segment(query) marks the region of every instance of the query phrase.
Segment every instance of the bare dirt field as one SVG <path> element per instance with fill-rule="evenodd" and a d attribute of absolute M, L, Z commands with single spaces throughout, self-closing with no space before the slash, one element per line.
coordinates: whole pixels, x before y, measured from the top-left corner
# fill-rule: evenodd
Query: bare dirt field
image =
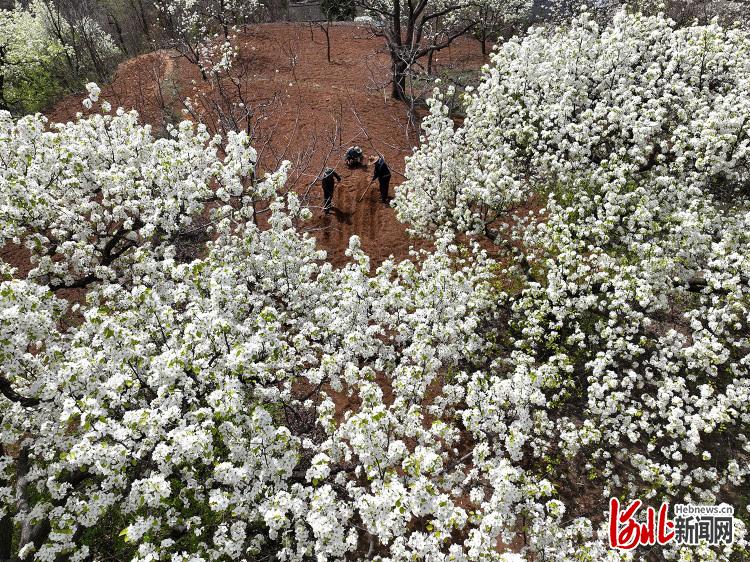
<path fill-rule="evenodd" d="M 291 187 L 305 196 L 316 215 L 304 226 L 318 239 L 334 266 L 346 262 L 345 250 L 351 235 L 360 235 L 363 247 L 375 265 L 390 256 L 406 258 L 410 246 L 424 247 L 426 243 L 408 238 L 406 227 L 397 221 L 394 210 L 380 203 L 377 181 L 367 190 L 372 168 L 348 170 L 343 163 L 344 152 L 351 145 L 360 145 L 368 156 L 380 151 L 393 170 L 390 195 L 403 178 L 404 159 L 418 142 L 418 126 L 405 104 L 390 99 L 389 59 L 383 38 L 375 37 L 368 28 L 349 24 L 330 26 L 331 62 L 326 61 L 326 42 L 322 29 L 306 24 L 270 24 L 251 27 L 242 33 L 236 67 L 241 74 L 242 95 L 259 109 L 253 119 L 253 143 L 259 151 L 261 169 L 274 170 L 282 159 L 292 162 Z M 136 109 L 144 122 L 152 124 L 156 131 L 184 117 L 185 97 L 190 97 L 199 108 L 200 115 L 211 126 L 212 85 L 203 81 L 195 67 L 176 52 L 161 51 L 134 58 L 121 64 L 112 82 L 103 88 L 102 98 L 117 106 Z M 485 62 L 478 41 L 461 39 L 435 56 L 432 67 L 448 71 L 479 67 Z M 334 195 L 335 212 L 327 216 L 322 213 L 322 192 L 318 178 L 325 166 L 333 167 L 343 177 Z M 51 121 L 69 121 L 81 110 L 82 94 L 65 98 L 48 113 Z"/>

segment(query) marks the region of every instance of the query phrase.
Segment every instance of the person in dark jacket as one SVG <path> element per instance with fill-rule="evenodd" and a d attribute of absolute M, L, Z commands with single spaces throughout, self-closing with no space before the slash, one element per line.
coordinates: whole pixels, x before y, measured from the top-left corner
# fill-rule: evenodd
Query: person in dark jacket
<path fill-rule="evenodd" d="M 389 185 L 391 176 L 391 172 L 382 155 L 375 157 L 373 157 L 372 162 L 374 165 L 374 173 L 371 181 L 378 179 L 379 183 L 381 199 L 382 203 L 388 204 Z"/>
<path fill-rule="evenodd" d="M 334 181 L 339 182 L 341 181 L 341 177 L 331 168 L 326 168 L 321 179 L 324 197 L 324 213 L 329 214 L 332 207 L 332 201 L 335 185 Z"/>
<path fill-rule="evenodd" d="M 351 146 L 347 151 L 345 156 L 345 160 L 348 167 L 352 168 L 360 166 L 363 164 L 363 157 L 364 155 L 362 149 L 358 146 Z"/>

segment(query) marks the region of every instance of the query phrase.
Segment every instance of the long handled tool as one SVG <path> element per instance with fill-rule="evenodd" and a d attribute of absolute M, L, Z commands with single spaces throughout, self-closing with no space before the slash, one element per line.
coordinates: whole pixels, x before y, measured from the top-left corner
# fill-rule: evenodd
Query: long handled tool
<path fill-rule="evenodd" d="M 374 177 L 368 184 L 367 188 L 366 188 L 358 199 L 358 202 L 360 202 L 369 191 L 373 183 L 374 179 Z"/>

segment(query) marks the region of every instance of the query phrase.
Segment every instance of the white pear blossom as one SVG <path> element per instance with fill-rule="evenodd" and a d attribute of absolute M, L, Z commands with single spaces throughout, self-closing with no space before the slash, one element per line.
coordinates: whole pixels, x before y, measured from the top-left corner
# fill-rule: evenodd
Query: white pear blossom
<path fill-rule="evenodd" d="M 472 373 L 466 383 L 467 423 L 476 439 L 499 439 L 511 460 L 555 476 L 550 482 L 559 494 L 571 494 L 573 473 L 592 490 L 601 485 L 601 502 L 612 495 L 655 501 L 717 503 L 734 497 L 747 478 L 735 476 L 736 465 L 748 462 L 748 447 L 733 445 L 750 423 L 748 360 L 750 273 L 748 196 L 750 185 L 750 37 L 747 32 L 712 24 L 677 29 L 668 19 L 620 12 L 606 28 L 584 15 L 562 30 L 538 29 L 501 47 L 485 70 L 481 86 L 466 95 L 466 118 L 455 127 L 437 90 L 424 125 L 423 144 L 407 162 L 407 181 L 397 189 L 398 215 L 420 233 L 442 237 L 446 231 L 480 235 L 493 241 L 506 262 L 504 304 L 508 321 L 503 340 L 506 352 L 493 357 L 492 371 Z M 575 495 L 563 502 L 567 515 L 592 515 L 576 511 Z M 731 548 L 741 553 L 744 537 Z"/>
<path fill-rule="evenodd" d="M 467 95 L 466 119 L 456 128 L 438 96 L 426 121 L 424 144 L 411 159 L 396 202 L 400 216 L 435 239 L 434 249 L 372 267 L 356 236 L 350 240 L 348 265 L 335 269 L 298 224 L 307 214 L 296 194 L 282 195 L 289 164 L 261 178 L 246 134 L 212 137 L 203 126 L 183 122 L 158 140 L 133 112 L 98 113 L 64 124 L 0 114 L 0 245 L 15 244 L 30 256 L 28 272 L 0 262 L 0 515 L 9 515 L 17 529 L 14 556 L 37 560 L 126 558 L 137 562 L 247 560 L 514 561 L 635 560 L 639 557 L 607 546 L 606 510 L 609 496 L 704 503 L 743 502 L 750 472 L 748 348 L 750 216 L 747 211 L 750 42 L 746 33 L 713 25 L 675 29 L 667 19 L 620 13 L 606 29 L 584 16 L 562 31 L 535 31 L 498 49 L 477 90 Z M 746 549 L 747 510 L 736 504 L 735 544 L 721 548 L 663 549 L 673 559 L 737 558 Z M 99 90 L 91 86 L 88 100 L 99 103 Z"/>

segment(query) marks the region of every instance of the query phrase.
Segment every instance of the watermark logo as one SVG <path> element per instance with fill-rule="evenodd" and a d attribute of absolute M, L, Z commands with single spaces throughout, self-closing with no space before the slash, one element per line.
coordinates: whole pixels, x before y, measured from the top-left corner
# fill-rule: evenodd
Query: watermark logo
<path fill-rule="evenodd" d="M 670 521 L 667 516 L 668 504 L 663 502 L 658 511 L 658 517 L 656 510 L 652 507 L 646 508 L 646 521 L 641 523 L 634 518 L 642 506 L 641 500 L 634 500 L 628 507 L 621 511 L 619 501 L 613 497 L 610 502 L 609 537 L 610 547 L 625 550 L 631 550 L 641 545 L 667 544 L 675 538 L 674 522 Z"/>
<path fill-rule="evenodd" d="M 679 544 L 696 545 L 705 541 L 708 545 L 729 544 L 733 542 L 733 526 L 734 507 L 725 504 L 713 506 L 701 506 L 677 504 L 674 508 L 675 518 L 675 541 Z"/>
<path fill-rule="evenodd" d="M 713 506 L 702 506 L 678 504 L 674 506 L 674 520 L 668 517 L 669 504 L 665 502 L 657 510 L 650 506 L 645 509 L 645 517 L 637 517 L 643 505 L 641 500 L 636 499 L 626 507 L 621 506 L 618 498 L 611 498 L 610 503 L 609 528 L 609 547 L 624 550 L 631 550 L 639 546 L 665 545 L 672 542 L 682 545 L 692 545 L 705 544 L 712 545 L 733 543 L 733 507 L 725 504 Z"/>

